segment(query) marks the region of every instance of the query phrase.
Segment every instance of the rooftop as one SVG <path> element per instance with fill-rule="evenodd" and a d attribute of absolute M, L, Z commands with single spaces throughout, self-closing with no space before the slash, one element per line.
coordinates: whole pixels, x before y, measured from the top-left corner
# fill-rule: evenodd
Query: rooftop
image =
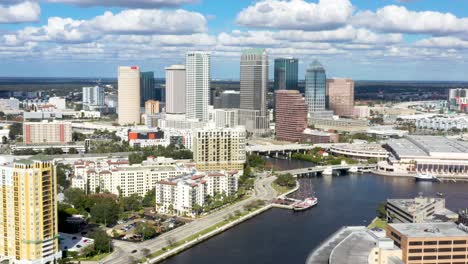
<path fill-rule="evenodd" d="M 412 223 L 394 224 L 389 224 L 392 228 L 404 235 L 410 238 L 416 238 L 433 237 L 437 238 L 448 237 L 464 237 L 468 238 L 468 233 L 458 228 L 456 224 L 452 222 L 445 222 L 443 223 L 422 223 L 416 224 Z"/>
<path fill-rule="evenodd" d="M 266 52 L 267 51 L 263 48 L 254 48 L 250 49 L 247 49 L 242 51 L 242 54 L 245 55 L 264 55 L 262 54 Z"/>
<path fill-rule="evenodd" d="M 392 205 L 396 206 L 405 211 L 411 213 L 416 211 L 421 210 L 427 206 L 427 205 L 438 202 L 444 202 L 445 198 L 438 198 L 422 197 L 418 197 L 414 199 L 387 199 L 387 203 L 391 203 Z"/>
<path fill-rule="evenodd" d="M 441 154 L 464 154 L 467 156 L 464 158 L 468 158 L 468 142 L 459 141 L 441 136 L 416 136 L 412 135 L 401 139 L 392 139 L 387 142 L 387 145 L 395 151 L 397 155 L 401 157 L 407 156 L 426 157 Z"/>

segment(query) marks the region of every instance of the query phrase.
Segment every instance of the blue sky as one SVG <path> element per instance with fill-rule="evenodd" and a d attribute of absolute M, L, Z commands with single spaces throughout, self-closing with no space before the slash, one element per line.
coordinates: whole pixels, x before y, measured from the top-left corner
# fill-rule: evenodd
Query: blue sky
<path fill-rule="evenodd" d="M 468 81 L 468 0 L 290 0 L 227 1 L 213 0 L 0 0 L 0 76 L 49 77 L 116 77 L 117 65 L 140 65 L 145 71 L 154 71 L 156 76 L 164 77 L 164 66 L 183 62 L 185 52 L 189 50 L 208 50 L 212 52 L 212 78 L 239 79 L 239 53 L 244 48 L 257 47 L 267 48 L 270 56 L 270 78 L 272 78 L 273 58 L 284 56 L 299 57 L 301 80 L 309 63 L 316 58 L 323 63 L 329 77 L 347 77 L 359 80 L 451 80 Z"/>

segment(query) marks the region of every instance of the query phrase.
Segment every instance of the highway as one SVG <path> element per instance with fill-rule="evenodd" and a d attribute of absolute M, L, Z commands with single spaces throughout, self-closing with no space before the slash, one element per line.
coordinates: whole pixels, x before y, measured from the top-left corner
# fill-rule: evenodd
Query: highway
<path fill-rule="evenodd" d="M 225 220 L 226 216 L 237 210 L 243 210 L 243 206 L 255 200 L 261 199 L 264 200 L 270 200 L 276 197 L 276 191 L 270 186 L 276 177 L 267 177 L 267 174 L 260 174 L 255 182 L 254 189 L 254 194 L 250 197 L 234 204 L 234 205 L 227 207 L 170 231 L 150 240 L 139 243 L 117 240 L 113 240 L 114 252 L 99 263 L 120 264 L 124 264 L 131 263 L 130 257 L 136 260 L 144 257 L 141 251 L 141 249 L 145 248 L 150 250 L 150 252 L 155 252 L 163 248 L 168 246 L 168 239 L 175 241 L 179 241 L 187 237 L 195 234 L 207 228 Z M 138 250 L 134 254 L 130 253 L 135 250 Z"/>

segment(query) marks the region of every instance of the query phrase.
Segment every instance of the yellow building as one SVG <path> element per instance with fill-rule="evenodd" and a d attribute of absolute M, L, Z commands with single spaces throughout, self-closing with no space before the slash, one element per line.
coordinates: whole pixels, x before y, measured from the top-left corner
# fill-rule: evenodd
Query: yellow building
<path fill-rule="evenodd" d="M 246 133 L 244 127 L 238 127 L 234 128 L 217 128 L 199 129 L 195 131 L 193 138 L 193 147 L 194 159 L 197 169 L 203 171 L 228 170 L 242 170 L 246 159 L 245 145 L 246 143 Z"/>
<path fill-rule="evenodd" d="M 58 246 L 58 227 L 57 223 L 56 178 L 53 172 L 51 160 L 18 160 L 11 163 L 4 164 L 0 166 L 0 175 L 1 198 L 0 209 L 1 213 L 0 226 L 0 261 L 9 260 L 9 263 L 33 264 L 40 263 L 53 263 L 62 256 Z"/>
<path fill-rule="evenodd" d="M 156 114 L 160 112 L 160 102 L 155 100 L 149 100 L 145 102 L 145 114 Z"/>

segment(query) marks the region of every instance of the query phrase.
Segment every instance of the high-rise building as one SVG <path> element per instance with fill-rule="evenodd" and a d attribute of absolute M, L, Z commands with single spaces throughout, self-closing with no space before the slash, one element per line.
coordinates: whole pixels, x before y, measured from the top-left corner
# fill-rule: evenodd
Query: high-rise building
<path fill-rule="evenodd" d="M 298 89 L 298 58 L 276 58 L 274 61 L 274 90 L 294 90 Z"/>
<path fill-rule="evenodd" d="M 156 90 L 155 85 L 154 72 L 141 72 L 140 75 L 140 106 L 142 107 L 144 106 L 146 101 L 150 100 L 154 100 L 157 99 Z"/>
<path fill-rule="evenodd" d="M 83 87 L 82 90 L 83 96 L 82 100 L 83 104 L 83 108 L 86 110 L 91 110 L 100 109 L 105 107 L 105 92 L 104 87 L 100 86 L 96 86 L 92 87 Z"/>
<path fill-rule="evenodd" d="M 135 124 L 140 123 L 140 69 L 138 66 L 133 66 L 129 67 L 125 66 L 120 66 L 118 73 L 118 121 L 120 125 Z"/>
<path fill-rule="evenodd" d="M 8 260 L 8 263 L 34 264 L 39 263 L 55 263 L 62 255 L 59 249 L 58 240 L 57 202 L 56 197 L 57 193 L 56 178 L 53 172 L 52 166 L 52 161 L 38 160 L 17 160 L 12 163 L 2 164 L 0 167 L 0 172 L 2 176 L 0 179 L 0 186 L 1 190 L 0 194 L 1 200 L 0 204 L 1 216 L 0 232 L 2 235 L 0 242 L 0 261 Z"/>
<path fill-rule="evenodd" d="M 185 65 L 173 65 L 165 68 L 166 74 L 166 84 L 165 88 L 166 92 L 166 103 L 165 105 L 166 109 L 166 113 L 185 113 L 186 105 L 185 107 L 186 89 L 186 72 Z"/>
<path fill-rule="evenodd" d="M 306 102 L 308 106 L 308 112 L 310 116 L 314 116 L 314 112 L 320 112 L 325 111 L 326 107 L 326 73 L 324 68 L 316 59 L 309 67 L 307 70 L 305 79 L 305 96 Z"/>
<path fill-rule="evenodd" d="M 72 126 L 70 122 L 58 122 L 56 121 L 52 122 L 44 121 L 42 122 L 27 122 L 23 123 L 23 142 L 26 144 L 61 143 L 67 143 L 72 141 Z"/>
<path fill-rule="evenodd" d="M 186 99 L 185 97 L 186 105 L 186 117 L 189 119 L 197 119 L 202 121 L 206 121 L 209 119 L 208 110 L 209 101 L 210 75 L 210 53 L 201 51 L 195 51 L 186 53 Z"/>
<path fill-rule="evenodd" d="M 243 166 L 245 162 L 246 156 L 245 148 L 246 146 L 246 133 L 244 127 L 238 127 L 234 128 L 215 128 L 199 129 L 195 130 L 193 137 L 193 147 L 194 159 L 197 169 L 204 171 L 221 170 L 243 170 Z"/>
<path fill-rule="evenodd" d="M 353 117 L 354 111 L 354 81 L 350 79 L 343 79 L 331 79 L 327 80 L 327 90 L 329 106 L 329 109 L 333 111 L 335 115 L 346 117 Z"/>
<path fill-rule="evenodd" d="M 152 115 L 160 112 L 160 102 L 158 101 L 153 100 L 149 100 L 145 102 L 145 114 L 149 114 Z"/>
<path fill-rule="evenodd" d="M 295 90 L 278 90 L 275 92 L 276 98 L 275 97 L 276 131 L 276 137 L 280 140 L 298 142 L 301 140 L 303 132 L 307 127 L 307 107 L 305 100 L 299 92 Z"/>
<path fill-rule="evenodd" d="M 214 107 L 218 109 L 219 108 L 239 108 L 240 106 L 240 91 L 226 90 L 221 93 L 216 99 Z"/>
<path fill-rule="evenodd" d="M 449 109 L 453 111 L 462 112 L 468 112 L 468 89 L 458 88 L 454 89 L 450 89 L 449 92 Z"/>
<path fill-rule="evenodd" d="M 268 56 L 265 49 L 249 49 L 242 52 L 240 66 L 240 108 L 247 110 L 259 110 L 262 116 L 267 116 L 267 98 L 268 84 Z"/>

